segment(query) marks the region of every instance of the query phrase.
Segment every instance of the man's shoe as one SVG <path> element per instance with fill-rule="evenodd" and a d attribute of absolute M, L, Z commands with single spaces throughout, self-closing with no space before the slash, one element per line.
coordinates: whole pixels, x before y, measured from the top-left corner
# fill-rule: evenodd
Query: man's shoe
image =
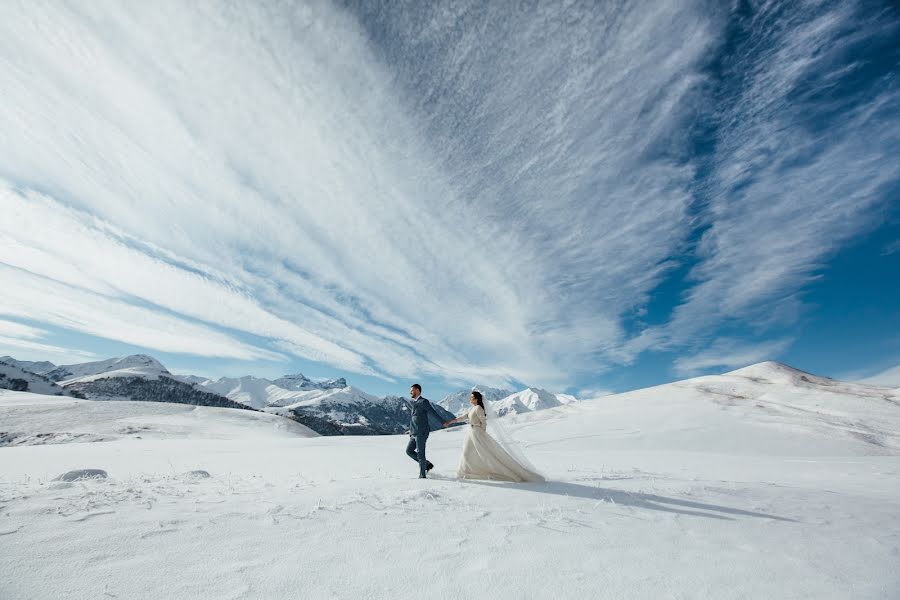
<path fill-rule="evenodd" d="M 428 472 L 434 468 L 434 465 L 429 461 L 428 460 L 426 468 L 426 472 Z"/>

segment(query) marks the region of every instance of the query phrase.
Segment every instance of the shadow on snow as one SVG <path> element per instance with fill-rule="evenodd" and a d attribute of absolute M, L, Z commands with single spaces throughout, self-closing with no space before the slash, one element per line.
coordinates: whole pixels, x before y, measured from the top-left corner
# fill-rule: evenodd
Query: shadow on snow
<path fill-rule="evenodd" d="M 549 481 L 545 483 L 514 484 L 499 482 L 468 480 L 460 480 L 461 483 L 469 485 L 482 485 L 494 488 L 590 499 L 598 501 L 611 501 L 615 504 L 645 509 L 716 519 L 733 520 L 732 516 L 741 516 L 763 518 L 789 522 L 799 522 L 794 519 L 758 512 L 718 505 L 638 492 L 628 492 L 606 488 L 589 486 L 566 482 Z"/>

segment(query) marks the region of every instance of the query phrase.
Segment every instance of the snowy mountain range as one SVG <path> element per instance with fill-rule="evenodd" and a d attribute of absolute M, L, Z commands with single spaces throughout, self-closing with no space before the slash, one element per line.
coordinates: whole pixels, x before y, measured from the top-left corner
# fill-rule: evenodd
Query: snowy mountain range
<path fill-rule="evenodd" d="M 0 386 L 52 395 L 74 395 L 94 400 L 116 400 L 149 401 L 244 409 L 261 410 L 292 419 L 323 435 L 371 435 L 394 434 L 406 431 L 409 421 L 409 408 L 406 400 L 396 396 L 380 398 L 348 385 L 344 378 L 316 382 L 301 374 L 288 374 L 273 381 L 251 376 L 213 380 L 193 375 L 173 375 L 162 363 L 150 356 L 139 354 L 93 362 L 58 366 L 48 362 L 27 362 L 5 357 L 7 374 L 0 381 Z M 455 415 L 437 408 L 448 421 Z M 37 368 L 41 373 L 30 372 L 21 367 Z"/>
<path fill-rule="evenodd" d="M 273 402 L 265 411 L 290 417 L 318 432 L 327 435 L 362 435 L 397 434 L 407 432 L 410 419 L 410 407 L 406 399 L 396 396 L 377 397 L 350 386 L 342 388 L 316 390 L 307 392 L 300 398 L 285 399 Z M 446 421 L 452 419 L 453 415 L 436 406 Z"/>
<path fill-rule="evenodd" d="M 470 409 L 469 398 L 472 390 L 480 391 L 485 401 L 489 402 L 496 413 L 500 416 L 520 414 L 552 408 L 578 401 L 575 397 L 567 394 L 555 394 L 539 388 L 530 387 L 518 392 L 486 386 L 475 386 L 471 389 L 460 391 L 445 397 L 436 404 L 459 416 Z"/>
<path fill-rule="evenodd" d="M 495 402 L 507 397 L 514 393 L 513 390 L 493 388 L 493 387 L 481 385 L 477 385 L 467 390 L 462 390 L 446 396 L 435 403 L 442 407 L 455 415 L 460 415 L 469 410 L 470 406 L 469 398 L 471 391 L 475 390 L 480 391 L 485 401 Z"/>
<path fill-rule="evenodd" d="M 139 354 L 99 361 L 58 366 L 49 362 L 18 361 L 11 357 L 0 359 L 23 373 L 30 373 L 32 383 L 41 393 L 75 395 L 97 400 L 122 400 L 153 401 L 260 410 L 291 418 L 324 435 L 372 435 L 401 433 L 408 429 L 409 408 L 407 399 L 397 396 L 378 397 L 349 385 L 344 378 L 316 381 L 299 373 L 286 375 L 274 380 L 249 376 L 212 379 L 194 375 L 174 375 L 159 361 L 148 355 Z M 519 392 L 485 386 L 477 386 L 448 395 L 434 404 L 446 420 L 468 411 L 470 389 L 479 389 L 487 401 L 493 402 L 499 415 L 520 414 L 556 407 L 574 401 L 574 397 L 552 393 L 536 388 L 528 388 Z"/>
<path fill-rule="evenodd" d="M 494 403 L 493 407 L 499 416 L 504 416 L 508 414 L 519 414 L 552 408 L 577 401 L 573 396 L 561 394 L 554 394 L 540 388 L 528 388 L 522 391 L 512 394 Z"/>
<path fill-rule="evenodd" d="M 46 395 L 69 396 L 75 395 L 70 391 L 66 390 L 45 376 L 32 372 L 21 367 L 19 362 L 4 356 L 0 361 L 0 389 L 7 389 L 15 391 L 25 391 L 33 393 Z"/>
<path fill-rule="evenodd" d="M 0 361 L 5 363 L 36 374 L 43 375 L 56 368 L 56 365 L 48 361 L 19 361 L 10 356 L 0 357 Z"/>
<path fill-rule="evenodd" d="M 317 382 L 309 379 L 302 374 L 291 374 L 282 377 L 271 382 L 280 388 L 295 391 L 304 391 L 334 389 L 339 389 L 347 387 L 347 381 L 343 378 L 341 378 Z"/>

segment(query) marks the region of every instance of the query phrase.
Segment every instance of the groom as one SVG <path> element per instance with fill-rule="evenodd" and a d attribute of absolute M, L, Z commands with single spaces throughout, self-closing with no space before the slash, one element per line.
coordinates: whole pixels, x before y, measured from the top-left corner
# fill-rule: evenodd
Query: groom
<path fill-rule="evenodd" d="M 412 399 L 411 408 L 410 433 L 410 439 L 406 449 L 406 454 L 419 463 L 419 478 L 426 478 L 426 473 L 433 468 L 433 464 L 426 459 L 425 451 L 427 439 L 431 429 L 428 418 L 429 412 L 441 423 L 443 419 L 428 400 L 421 395 L 421 386 L 417 383 L 411 386 L 409 394 Z"/>

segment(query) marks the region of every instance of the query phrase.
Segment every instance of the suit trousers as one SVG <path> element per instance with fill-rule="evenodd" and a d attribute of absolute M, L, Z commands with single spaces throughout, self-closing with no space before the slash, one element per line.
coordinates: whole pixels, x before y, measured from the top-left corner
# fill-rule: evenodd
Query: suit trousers
<path fill-rule="evenodd" d="M 412 435 L 411 433 L 409 442 L 406 449 L 406 453 L 410 458 L 419 463 L 420 474 L 420 478 L 425 478 L 428 463 L 425 452 L 426 444 L 429 435 L 428 433 L 420 434 L 419 433 Z"/>

